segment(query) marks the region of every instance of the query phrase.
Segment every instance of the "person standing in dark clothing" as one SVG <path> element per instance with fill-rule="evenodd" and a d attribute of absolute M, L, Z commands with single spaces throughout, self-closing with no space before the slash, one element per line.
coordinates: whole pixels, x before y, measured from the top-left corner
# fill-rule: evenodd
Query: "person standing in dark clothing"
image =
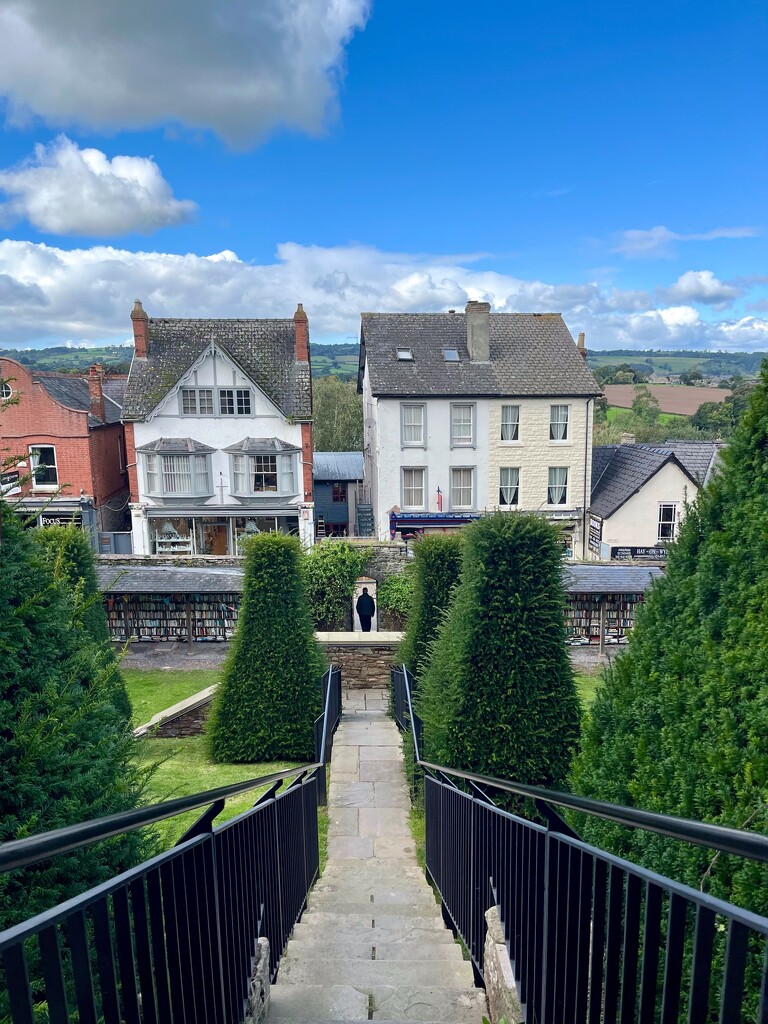
<path fill-rule="evenodd" d="M 374 599 L 369 595 L 367 587 L 363 587 L 362 594 L 358 599 L 356 605 L 356 609 L 360 622 L 362 631 L 367 632 L 371 631 L 371 626 L 372 618 L 376 611 Z"/>

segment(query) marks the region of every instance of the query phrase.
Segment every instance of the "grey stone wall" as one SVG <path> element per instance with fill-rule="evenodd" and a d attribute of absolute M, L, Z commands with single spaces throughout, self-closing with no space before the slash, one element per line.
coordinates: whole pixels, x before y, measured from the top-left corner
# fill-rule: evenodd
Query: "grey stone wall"
<path fill-rule="evenodd" d="M 156 738 L 178 738 L 203 734 L 213 698 L 211 696 L 207 702 L 187 710 L 160 724 L 151 735 Z"/>
<path fill-rule="evenodd" d="M 328 661 L 340 665 L 342 670 L 342 686 L 347 689 L 358 689 L 374 687 L 388 687 L 390 683 L 390 670 L 395 658 L 397 643 L 379 643 L 347 645 L 328 642 L 323 645 Z"/>
<path fill-rule="evenodd" d="M 508 1024 L 524 1024 L 524 1016 L 516 987 L 499 917 L 498 908 L 493 906 L 485 914 L 487 929 L 484 951 L 484 977 L 491 1024 L 498 1024 L 503 1017 Z"/>

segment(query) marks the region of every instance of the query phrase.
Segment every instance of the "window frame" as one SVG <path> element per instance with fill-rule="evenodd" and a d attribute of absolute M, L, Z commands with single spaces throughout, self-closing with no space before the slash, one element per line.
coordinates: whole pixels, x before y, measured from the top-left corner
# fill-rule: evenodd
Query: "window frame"
<path fill-rule="evenodd" d="M 476 428 L 476 403 L 472 402 L 450 402 L 450 448 L 475 448 L 477 431 Z M 456 440 L 454 434 L 454 411 L 461 408 L 468 408 L 470 411 L 470 440 Z"/>
<path fill-rule="evenodd" d="M 426 403 L 420 402 L 400 402 L 400 430 L 401 448 L 417 448 L 426 449 L 427 427 L 427 412 Z M 421 440 L 417 442 L 413 441 L 406 441 L 405 436 L 405 409 L 421 409 Z"/>
<path fill-rule="evenodd" d="M 59 479 L 56 449 L 55 445 L 39 443 L 28 446 L 31 475 L 32 475 L 31 485 L 32 491 L 44 491 L 49 492 L 58 490 L 60 486 Z M 36 474 L 36 468 L 39 463 L 39 455 L 37 464 L 33 452 L 39 452 L 40 449 L 50 449 L 53 453 L 53 466 L 43 463 L 44 468 L 48 471 L 53 470 L 56 478 L 54 482 L 38 482 Z"/>
<path fill-rule="evenodd" d="M 146 494 L 152 498 L 175 499 L 206 499 L 213 496 L 211 452 L 140 452 Z M 166 481 L 179 470 L 171 470 L 165 463 L 165 459 L 185 459 L 187 463 L 187 472 L 183 475 L 189 480 L 190 490 L 170 490 L 166 488 Z M 201 461 L 204 469 L 200 469 Z"/>
<path fill-rule="evenodd" d="M 520 433 L 521 407 L 519 403 L 502 403 L 500 417 L 500 426 L 499 443 L 503 445 L 516 445 L 520 444 Z M 504 409 L 517 409 L 517 418 L 515 424 L 515 437 L 510 439 L 503 438 L 504 424 Z"/>
<path fill-rule="evenodd" d="M 255 499 L 267 497 L 278 497 L 282 498 L 295 497 L 297 493 L 296 488 L 296 452 L 241 452 L 230 452 L 230 494 L 239 499 Z M 257 490 L 252 486 L 257 473 L 262 476 L 272 475 L 270 470 L 256 470 L 256 459 L 275 459 L 276 488 Z"/>
<path fill-rule="evenodd" d="M 549 440 L 550 444 L 562 445 L 571 443 L 570 433 L 571 419 L 571 405 L 567 403 L 555 403 L 550 405 L 549 432 Z M 565 426 L 565 432 L 562 438 L 553 437 L 553 426 L 564 422 Z M 565 409 L 565 420 L 554 420 L 553 415 L 555 409 Z"/>
<path fill-rule="evenodd" d="M 678 502 L 658 502 L 657 529 L 657 543 L 669 544 L 675 540 L 676 530 L 678 522 L 677 515 Z M 667 521 L 662 519 L 662 514 L 665 509 L 672 509 L 672 519 Z M 662 526 L 664 525 L 671 527 L 671 531 L 668 537 L 662 536 Z"/>
<path fill-rule="evenodd" d="M 567 507 L 568 503 L 570 476 L 570 467 L 566 466 L 549 466 L 548 470 L 547 495 L 547 507 L 552 508 L 558 508 Z M 552 502 L 550 499 L 552 487 L 561 487 L 564 486 L 564 497 L 562 502 Z M 560 470 L 565 472 L 565 485 L 551 483 L 551 473 L 556 470 Z"/>
<path fill-rule="evenodd" d="M 211 387 L 202 387 L 195 386 L 191 387 L 183 387 L 179 389 L 179 415 L 183 417 L 211 417 L 215 416 L 215 388 Z M 184 406 L 185 396 L 194 395 L 195 412 L 185 411 Z M 207 394 L 210 405 L 210 411 L 203 411 L 201 401 L 201 394 Z"/>
<path fill-rule="evenodd" d="M 427 497 L 428 493 L 427 474 L 427 468 L 423 466 L 402 466 L 400 475 L 401 495 L 400 508 L 405 511 L 420 512 L 427 511 Z M 406 504 L 405 497 L 406 488 L 405 483 L 405 476 L 406 472 L 412 472 L 421 473 L 422 505 L 412 505 Z"/>
<path fill-rule="evenodd" d="M 332 483 L 332 489 L 331 496 L 332 504 L 347 504 L 347 483 L 344 481 L 336 481 Z"/>
<path fill-rule="evenodd" d="M 459 512 L 474 511 L 476 506 L 476 485 L 477 475 L 475 466 L 451 466 L 449 472 L 449 510 Z M 462 504 L 456 504 L 454 501 L 454 472 L 470 472 L 470 504 L 466 505 Z"/>
<path fill-rule="evenodd" d="M 516 508 L 520 506 L 521 483 L 521 469 L 519 466 L 515 467 L 510 467 L 504 466 L 499 468 L 499 506 L 503 508 Z M 517 472 L 517 480 L 516 484 L 512 485 L 515 489 L 515 501 L 511 502 L 507 502 L 503 501 L 503 491 L 502 474 L 505 472 Z"/>

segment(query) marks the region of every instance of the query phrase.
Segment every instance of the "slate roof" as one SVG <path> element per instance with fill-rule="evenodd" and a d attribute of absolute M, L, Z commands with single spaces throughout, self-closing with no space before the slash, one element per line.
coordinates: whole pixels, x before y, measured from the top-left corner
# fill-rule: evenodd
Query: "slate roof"
<path fill-rule="evenodd" d="M 310 363 L 295 361 L 295 331 L 293 319 L 271 319 L 249 320 L 148 318 L 148 354 L 146 358 L 134 357 L 129 376 L 123 414 L 125 420 L 143 420 L 178 382 L 209 346 L 213 344 L 232 359 L 255 384 L 269 397 L 285 416 L 301 420 L 312 418 Z"/>
<path fill-rule="evenodd" d="M 313 478 L 318 481 L 341 481 L 362 480 L 364 475 L 363 458 L 363 452 L 315 452 L 313 456 Z"/>
<path fill-rule="evenodd" d="M 243 587 L 243 572 L 237 568 L 153 566 L 118 563 L 96 564 L 100 590 L 106 594 L 165 594 L 242 592 Z M 653 581 L 661 575 L 660 568 L 629 565 L 586 564 L 570 565 L 565 569 L 565 582 L 568 593 L 644 593 Z"/>
<path fill-rule="evenodd" d="M 666 463 L 674 463 L 698 487 L 704 486 L 716 465 L 719 453 L 724 446 L 722 442 L 680 442 L 672 441 L 661 445 L 635 444 L 596 446 L 593 451 L 591 511 L 602 518 L 610 517 L 651 479 Z"/>
<path fill-rule="evenodd" d="M 212 453 L 215 449 L 189 437 L 182 438 L 160 438 L 150 442 L 136 449 L 137 452 L 182 453 L 186 452 L 193 453 Z"/>
<path fill-rule="evenodd" d="M 47 372 L 35 372 L 33 376 L 43 387 L 52 399 L 64 407 L 78 411 L 90 411 L 90 397 L 87 377 Z M 122 408 L 122 402 L 128 378 L 104 378 L 103 380 L 103 391 L 105 399 L 105 424 L 120 423 Z M 89 414 L 89 427 L 97 427 L 103 425 L 100 419 Z"/>
<path fill-rule="evenodd" d="M 269 454 L 302 451 L 300 447 L 288 443 L 276 437 L 266 438 L 256 438 L 246 437 L 240 441 L 222 450 L 235 453 L 264 454 Z"/>
<path fill-rule="evenodd" d="M 580 354 L 560 313 L 490 315 L 490 361 L 470 362 L 466 341 L 466 315 L 462 313 L 362 313 L 360 373 L 367 361 L 372 391 L 375 396 L 595 396 L 602 393 Z M 396 356 L 396 348 L 412 348 L 413 360 L 399 361 Z M 458 350 L 459 362 L 447 362 L 442 354 L 445 348 Z"/>

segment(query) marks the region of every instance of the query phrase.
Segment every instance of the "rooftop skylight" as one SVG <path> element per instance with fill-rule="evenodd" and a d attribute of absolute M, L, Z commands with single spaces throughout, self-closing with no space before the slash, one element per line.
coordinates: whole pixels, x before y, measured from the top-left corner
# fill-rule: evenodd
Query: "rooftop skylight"
<path fill-rule="evenodd" d="M 458 350 L 454 349 L 443 349 L 443 354 L 445 362 L 459 362 L 459 355 Z"/>
<path fill-rule="evenodd" d="M 408 348 L 397 348 L 396 352 L 398 361 L 413 361 L 413 354 L 412 349 Z"/>

